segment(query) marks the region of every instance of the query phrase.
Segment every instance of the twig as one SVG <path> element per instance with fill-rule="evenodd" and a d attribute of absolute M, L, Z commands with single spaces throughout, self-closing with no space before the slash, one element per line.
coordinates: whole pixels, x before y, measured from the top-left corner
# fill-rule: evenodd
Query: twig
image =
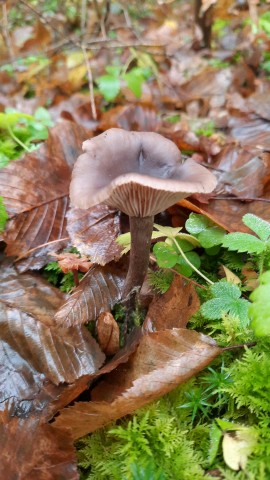
<path fill-rule="evenodd" d="M 222 351 L 227 351 L 239 348 L 250 347 L 256 346 L 257 344 L 257 342 L 248 342 L 250 343 L 235 345 L 231 346 L 222 348 Z"/>
<path fill-rule="evenodd" d="M 214 199 L 212 200 L 226 200 L 243 201 L 259 201 L 263 202 L 270 203 L 270 199 L 265 198 L 247 197 L 237 197 L 221 196 L 217 196 L 212 198 Z"/>
<path fill-rule="evenodd" d="M 2 16 L 3 20 L 2 25 L 2 32 L 4 40 L 6 44 L 7 49 L 9 54 L 10 59 L 12 62 L 14 58 L 14 54 L 10 37 L 9 33 L 8 22 L 7 6 L 5 1 L 2 5 Z"/>
<path fill-rule="evenodd" d="M 34 252 L 42 248 L 53 244 L 59 242 L 65 241 L 70 239 L 70 237 L 65 237 L 63 238 L 57 239 L 40 245 L 31 249 L 26 252 L 22 254 L 16 259 L 14 263 L 15 263 L 27 257 Z"/>
<path fill-rule="evenodd" d="M 89 60 L 87 54 L 86 50 L 85 45 L 82 44 L 81 47 L 83 54 L 86 67 L 87 71 L 89 90 L 90 102 L 92 114 L 94 120 L 97 120 L 97 113 L 96 108 L 94 95 L 93 78 L 92 72 Z"/>
<path fill-rule="evenodd" d="M 82 0 L 81 3 L 81 23 L 80 21 L 81 32 L 82 38 L 85 32 L 85 28 L 87 23 L 87 0 Z"/>

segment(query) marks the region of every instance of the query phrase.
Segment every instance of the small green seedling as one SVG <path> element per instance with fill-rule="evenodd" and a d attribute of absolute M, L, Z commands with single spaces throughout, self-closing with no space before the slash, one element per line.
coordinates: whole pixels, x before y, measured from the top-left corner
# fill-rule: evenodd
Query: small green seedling
<path fill-rule="evenodd" d="M 5 206 L 3 201 L 3 197 L 0 197 L 0 232 L 3 232 L 5 228 L 6 223 L 8 219 L 8 214 L 7 214 Z"/>

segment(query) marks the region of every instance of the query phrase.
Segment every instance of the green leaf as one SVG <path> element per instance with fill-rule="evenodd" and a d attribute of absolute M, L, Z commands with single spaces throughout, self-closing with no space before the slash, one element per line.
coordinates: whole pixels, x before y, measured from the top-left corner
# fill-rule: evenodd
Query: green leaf
<path fill-rule="evenodd" d="M 179 235 L 175 240 L 180 247 L 183 252 L 189 252 L 193 250 L 194 249 L 194 245 L 192 243 L 185 239 L 182 239 Z M 177 249 L 178 248 L 176 246 L 174 242 L 175 247 L 173 248 Z M 178 252 L 179 254 L 179 251 L 177 250 Z"/>
<path fill-rule="evenodd" d="M 18 112 L 12 112 L 10 113 L 0 113 L 0 129 L 7 130 L 9 129 L 7 128 L 12 128 L 20 122 L 20 121 L 25 120 L 32 120 L 33 116 L 26 114 L 25 114 Z"/>
<path fill-rule="evenodd" d="M 270 236 L 270 223 L 253 214 L 247 214 L 243 216 L 243 223 L 256 233 L 261 240 L 264 241 L 268 240 Z"/>
<path fill-rule="evenodd" d="M 178 272 L 187 277 L 190 277 L 194 272 L 194 271 L 182 256 L 179 256 L 175 268 Z M 199 255 L 196 252 L 190 251 L 185 254 L 188 260 L 198 269 L 200 268 L 201 263 Z"/>
<path fill-rule="evenodd" d="M 222 436 L 222 432 L 221 430 L 216 423 L 215 421 L 211 426 L 210 433 L 210 444 L 208 456 L 208 465 L 211 466 L 214 462 L 217 456 L 220 443 Z"/>
<path fill-rule="evenodd" d="M 117 77 L 110 75 L 105 75 L 100 77 L 95 81 L 97 81 L 100 93 L 101 93 L 107 102 L 111 101 L 115 99 L 119 93 L 120 91 L 120 79 Z"/>
<path fill-rule="evenodd" d="M 219 227 L 213 222 L 209 219 L 203 215 L 192 213 L 186 222 L 185 226 L 188 232 L 196 236 L 201 244 L 204 248 L 210 248 L 214 246 L 222 244 L 223 239 L 226 234 L 225 230 Z"/>
<path fill-rule="evenodd" d="M 260 286 L 251 293 L 250 298 L 253 303 L 249 307 L 249 313 L 251 320 L 251 326 L 254 331 L 255 335 L 259 337 L 270 336 L 270 271 L 266 271 L 263 275 L 260 276 Z"/>
<path fill-rule="evenodd" d="M 34 114 L 35 121 L 36 119 L 42 126 L 51 127 L 54 125 L 54 124 L 51 118 L 49 111 L 43 107 L 38 107 Z"/>
<path fill-rule="evenodd" d="M 141 69 L 136 69 L 134 68 L 124 75 L 123 74 L 123 78 L 126 82 L 128 87 L 134 94 L 137 98 L 140 98 L 142 94 L 142 85 L 145 80 L 144 76 L 142 74 Z"/>
<path fill-rule="evenodd" d="M 171 268 L 175 266 L 178 260 L 178 255 L 174 248 L 164 242 L 159 242 L 154 245 L 153 252 L 156 257 L 158 266 L 162 268 Z"/>
<path fill-rule="evenodd" d="M 248 315 L 248 308 L 250 304 L 247 300 L 241 298 L 241 291 L 237 285 L 227 282 L 219 282 L 214 284 L 209 288 L 214 298 L 205 302 L 201 307 L 201 311 L 202 315 L 209 319 L 217 320 L 222 318 L 222 314 L 229 314 L 240 319 L 242 326 L 247 326 L 249 322 Z"/>
<path fill-rule="evenodd" d="M 182 229 L 182 227 L 175 227 L 177 228 L 167 226 L 163 226 L 156 224 L 154 224 L 154 226 L 161 234 L 162 232 L 162 236 L 165 236 L 171 238 L 175 238 L 179 233 Z"/>
<path fill-rule="evenodd" d="M 0 232 L 3 232 L 5 228 L 6 221 L 8 220 L 8 215 L 6 211 L 5 206 L 3 202 L 3 197 L 0 197 Z"/>
<path fill-rule="evenodd" d="M 226 236 L 223 241 L 222 245 L 230 250 L 241 252 L 255 253 L 258 254 L 262 253 L 266 249 L 266 245 L 261 240 L 251 234 L 235 232 L 237 233 L 231 233 Z"/>

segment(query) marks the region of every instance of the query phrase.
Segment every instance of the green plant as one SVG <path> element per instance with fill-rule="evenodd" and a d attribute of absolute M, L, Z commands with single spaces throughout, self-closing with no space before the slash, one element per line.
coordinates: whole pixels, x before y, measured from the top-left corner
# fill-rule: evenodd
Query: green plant
<path fill-rule="evenodd" d="M 53 125 L 47 110 L 42 107 L 39 107 L 33 116 L 21 113 L 13 109 L 7 109 L 5 113 L 0 113 L 0 168 L 4 167 L 12 160 L 16 159 L 26 151 L 29 152 L 37 148 L 37 143 L 48 138 L 48 127 Z"/>
<path fill-rule="evenodd" d="M 64 274 L 60 267 L 58 262 L 54 261 L 47 264 L 44 268 L 44 275 L 47 280 L 54 285 L 59 287 L 61 291 L 69 293 L 75 286 L 75 282 L 73 273 L 71 272 Z M 84 274 L 79 272 L 78 275 L 78 279 L 81 280 Z"/>
<path fill-rule="evenodd" d="M 195 132 L 198 136 L 202 136 L 209 137 L 213 135 L 215 131 L 215 126 L 214 122 L 210 120 L 211 121 L 209 121 L 199 128 L 196 129 Z"/>
<path fill-rule="evenodd" d="M 228 234 L 223 240 L 222 245 L 229 250 L 240 252 L 246 252 L 249 254 L 256 254 L 259 272 L 262 273 L 266 263 L 269 263 L 270 247 L 270 223 L 252 214 L 247 214 L 243 216 L 243 223 L 258 236 L 245 233 L 237 232 Z"/>
<path fill-rule="evenodd" d="M 8 219 L 8 214 L 7 214 L 3 200 L 3 197 L 0 197 L 0 233 L 4 231 L 6 223 L 6 222 Z"/>
<path fill-rule="evenodd" d="M 260 337 L 269 336 L 270 334 L 270 271 L 266 271 L 260 278 L 260 286 L 251 293 L 250 298 L 253 303 L 249 307 L 249 314 L 251 318 L 251 326 L 254 331 L 256 336 Z"/>
<path fill-rule="evenodd" d="M 138 98 L 140 98 L 142 93 L 142 84 L 148 79 L 151 74 L 151 70 L 149 68 L 135 67 L 131 68 L 128 72 L 125 72 L 125 67 L 120 66 L 116 65 L 117 66 L 107 66 L 105 69 L 107 74 L 101 76 L 96 79 L 96 82 L 98 86 L 98 89 L 108 103 L 112 101 L 120 94 L 122 84 L 125 84 L 134 94 Z"/>

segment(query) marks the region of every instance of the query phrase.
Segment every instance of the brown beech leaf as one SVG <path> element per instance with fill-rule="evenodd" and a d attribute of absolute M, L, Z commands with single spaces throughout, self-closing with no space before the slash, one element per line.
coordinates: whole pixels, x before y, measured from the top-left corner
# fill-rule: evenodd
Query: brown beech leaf
<path fill-rule="evenodd" d="M 109 110 L 103 114 L 99 126 L 99 130 L 106 130 L 113 127 L 117 127 L 122 128 L 126 130 L 147 131 L 156 131 L 161 123 L 160 119 L 159 119 L 155 110 L 151 108 L 140 105 L 127 105 L 125 106 L 117 106 Z"/>
<path fill-rule="evenodd" d="M 37 396 L 45 381 L 49 380 L 55 384 L 63 382 L 72 383 L 84 375 L 92 375 L 100 368 L 105 358 L 98 345 L 84 327 L 74 327 L 69 329 L 56 331 L 50 325 L 50 315 L 53 316 L 60 303 L 64 300 L 65 296 L 36 275 L 24 274 L 18 275 L 14 268 L 1 268 L 1 282 L 2 286 L 0 298 L 1 323 L 0 334 L 0 364 L 1 378 L 0 397 L 2 402 L 11 397 L 17 399 L 18 403 L 31 399 Z"/>
<path fill-rule="evenodd" d="M 126 274 L 126 270 L 122 263 L 118 264 L 111 263 L 103 267 L 93 266 L 85 276 L 67 301 L 55 315 L 55 323 L 59 326 L 70 327 L 70 326 L 83 324 L 96 319 L 102 312 L 111 310 L 114 304 L 118 302 L 121 298 L 121 294 Z"/>
<path fill-rule="evenodd" d="M 0 412 L 0 446 L 1 452 L 0 475 L 0 479 L 33 480 L 79 480 L 79 475 L 76 465 L 76 455 L 71 436 L 68 429 L 58 429 L 51 425 L 42 424 L 37 417 L 32 417 L 25 419 L 12 417 L 6 412 Z"/>
<path fill-rule="evenodd" d="M 229 225 L 226 229 L 232 232 L 245 232 L 250 233 L 250 230 L 244 225 L 242 221 L 242 217 L 247 213 L 252 213 L 260 217 L 269 222 L 270 222 L 270 211 L 269 207 L 270 197 L 265 198 L 266 202 L 262 201 L 243 202 L 239 200 L 235 200 L 217 199 L 212 200 L 208 205 L 204 205 L 204 209 L 205 213 L 213 218 L 218 218 L 219 220 L 218 224 L 225 225 Z"/>
<path fill-rule="evenodd" d="M 19 274 L 14 267 L 5 262 L 0 265 L 0 281 L 1 285 L 0 294 L 0 303 L 8 307 L 15 308 L 34 317 L 45 325 L 49 326 L 54 324 L 53 323 L 52 319 L 55 313 L 60 307 L 66 299 L 66 295 L 62 293 L 59 289 L 55 288 L 39 275 L 30 273 Z"/>
<path fill-rule="evenodd" d="M 99 345 L 104 353 L 109 356 L 116 354 L 119 349 L 119 327 L 113 316 L 110 312 L 102 312 L 99 316 L 96 322 L 96 329 L 98 340 Z"/>
<path fill-rule="evenodd" d="M 61 411 L 55 422 L 55 426 L 62 427 L 69 426 L 72 430 L 72 435 L 75 440 L 123 416 L 131 413 L 146 404 L 170 391 L 196 374 L 212 361 L 216 356 L 220 354 L 221 350 L 211 338 L 194 331 L 179 328 L 150 333 L 143 336 L 138 348 L 127 363 L 123 364 L 107 376 L 92 392 L 93 402 L 85 403 L 78 403 L 71 407 Z"/>
<path fill-rule="evenodd" d="M 222 173 L 216 172 L 219 182 L 218 191 L 222 190 L 226 193 L 236 196 L 250 198 L 259 197 L 262 195 L 265 184 L 269 179 L 270 173 L 270 154 L 264 154 L 256 149 L 246 147 L 244 148 L 233 144 L 229 144 L 223 148 L 221 153 L 216 158 L 215 167 L 220 170 L 222 170 Z"/>
<path fill-rule="evenodd" d="M 114 241 L 120 233 L 120 221 L 119 212 L 104 204 L 100 204 L 90 209 L 85 210 L 72 208 L 67 215 L 67 228 L 73 245 L 78 249 L 80 253 L 89 256 L 92 262 L 103 265 L 114 260 L 117 261 L 121 256 L 122 248 Z"/>
<path fill-rule="evenodd" d="M 170 288 L 165 294 L 155 297 L 150 306 L 144 322 L 144 326 L 145 330 L 150 332 L 152 331 L 176 328 L 185 328 L 190 318 L 200 307 L 200 302 L 197 294 L 193 286 L 190 282 L 186 282 L 181 276 L 176 275 Z"/>
<path fill-rule="evenodd" d="M 39 268 L 49 261 L 46 253 L 65 247 L 69 238 L 66 229 L 66 213 L 69 201 L 69 186 L 72 167 L 81 150 L 81 144 L 88 136 L 87 131 L 71 122 L 62 122 L 50 131 L 49 138 L 39 149 L 26 155 L 19 160 L 10 163 L 7 167 L 0 170 L 0 178 L 1 192 L 9 215 L 9 219 L 3 238 L 7 245 L 6 252 L 7 256 L 15 256 L 26 259 L 19 261 L 18 268 L 22 271 L 31 268 Z M 33 252 L 29 257 L 28 252 Z M 58 241 L 63 238 L 63 242 Z"/>
<path fill-rule="evenodd" d="M 236 118 L 231 117 L 229 125 L 231 128 L 230 133 L 233 138 L 242 143 L 244 147 L 248 146 L 265 150 L 270 151 L 270 125 L 269 121 L 266 121 L 255 116 L 251 116 L 246 119 Z"/>

